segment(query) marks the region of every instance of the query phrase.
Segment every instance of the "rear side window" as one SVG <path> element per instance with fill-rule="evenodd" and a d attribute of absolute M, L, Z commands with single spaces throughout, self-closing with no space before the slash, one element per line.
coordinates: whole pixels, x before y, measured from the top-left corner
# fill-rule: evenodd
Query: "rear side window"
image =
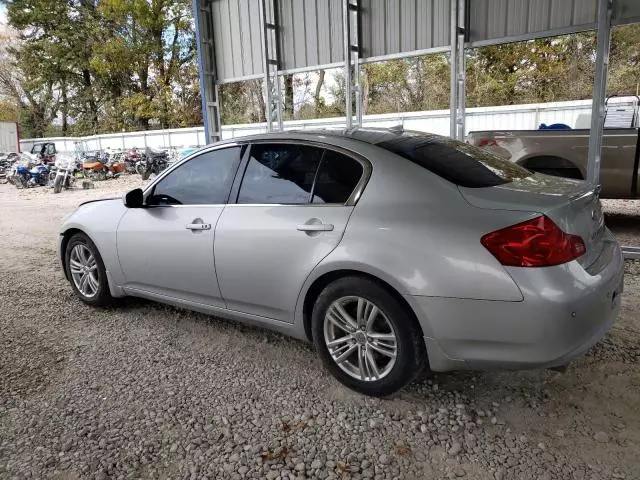
<path fill-rule="evenodd" d="M 363 167 L 359 162 L 351 158 L 336 152 L 329 150 L 325 150 L 316 181 L 312 202 L 317 204 L 330 203 L 343 204 L 348 200 L 356 187 L 363 173 Z"/>
<path fill-rule="evenodd" d="M 530 176 L 530 171 L 494 154 L 468 144 L 442 137 L 434 137 L 426 135 L 405 133 L 394 138 L 375 144 L 378 146 L 401 156 L 427 169 L 437 175 L 459 186 L 474 188 L 490 187 L 507 183 L 513 180 Z"/>
<path fill-rule="evenodd" d="M 250 158 L 245 171 L 238 197 L 237 204 L 305 204 L 309 203 L 316 173 L 322 156 L 322 150 L 308 146 L 292 144 L 256 144 L 251 147 Z"/>

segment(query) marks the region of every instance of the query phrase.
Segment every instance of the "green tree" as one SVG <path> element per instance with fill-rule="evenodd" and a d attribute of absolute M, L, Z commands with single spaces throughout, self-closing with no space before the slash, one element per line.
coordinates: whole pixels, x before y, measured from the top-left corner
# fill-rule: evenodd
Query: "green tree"
<path fill-rule="evenodd" d="M 196 49 L 190 1 L 184 0 L 103 0 L 97 5 L 106 39 L 95 46 L 91 64 L 98 74 L 113 105 L 113 113 L 121 111 L 123 128 L 134 122 L 141 128 L 148 129 L 153 121 L 163 127 L 170 127 L 180 123 L 175 117 L 176 110 L 174 106 L 177 90 L 182 91 L 177 85 L 184 73 L 193 75 Z"/>

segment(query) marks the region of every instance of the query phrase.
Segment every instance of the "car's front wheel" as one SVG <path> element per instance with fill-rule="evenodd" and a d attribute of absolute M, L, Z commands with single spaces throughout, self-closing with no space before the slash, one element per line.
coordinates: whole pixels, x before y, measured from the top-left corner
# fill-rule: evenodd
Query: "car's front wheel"
<path fill-rule="evenodd" d="M 374 281 L 361 277 L 345 277 L 328 285 L 316 300 L 312 316 L 313 339 L 321 359 L 329 371 L 343 384 L 363 394 L 375 396 L 386 396 L 398 390 L 414 379 L 425 363 L 425 352 L 423 338 L 414 320 L 401 303 L 383 287 Z"/>
<path fill-rule="evenodd" d="M 104 263 L 94 243 L 84 233 L 77 233 L 71 237 L 67 244 L 65 254 L 65 268 L 75 294 L 85 303 L 94 306 L 104 306 L 112 303 L 113 299 L 110 295 Z"/>

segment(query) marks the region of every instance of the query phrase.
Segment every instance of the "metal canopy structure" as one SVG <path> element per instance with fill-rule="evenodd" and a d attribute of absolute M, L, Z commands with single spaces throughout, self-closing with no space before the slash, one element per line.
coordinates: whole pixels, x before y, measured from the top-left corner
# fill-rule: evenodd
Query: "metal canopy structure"
<path fill-rule="evenodd" d="M 252 79 L 263 79 L 264 84 L 267 125 L 269 130 L 282 128 L 282 76 L 292 73 L 339 67 L 344 69 L 346 126 L 361 124 L 362 101 L 359 82 L 360 64 L 441 52 L 451 52 L 451 138 L 464 138 L 465 98 L 465 49 L 591 30 L 597 30 L 596 80 L 594 85 L 588 180 L 597 185 L 599 176 L 599 163 L 604 117 L 606 81 L 611 26 L 640 21 L 640 0 L 193 0 L 196 25 L 206 142 L 220 140 L 220 117 L 217 88 L 219 84 Z"/>

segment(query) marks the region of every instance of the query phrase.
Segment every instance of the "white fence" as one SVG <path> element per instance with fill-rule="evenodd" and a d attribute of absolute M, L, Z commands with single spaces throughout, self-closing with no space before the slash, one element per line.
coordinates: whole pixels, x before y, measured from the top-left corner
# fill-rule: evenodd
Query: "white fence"
<path fill-rule="evenodd" d="M 537 129 L 540 124 L 563 123 L 575 128 L 579 115 L 591 115 L 591 100 L 578 101 L 472 108 L 466 109 L 466 132 L 481 130 L 516 130 Z M 203 127 L 106 134 L 83 137 L 60 137 L 44 139 L 25 139 L 20 141 L 21 150 L 29 152 L 34 142 L 51 141 L 55 142 L 58 151 L 73 151 L 76 143 L 80 143 L 84 150 L 142 148 L 146 147 L 161 148 L 184 148 L 192 146 L 199 146 L 205 144 Z M 384 128 L 402 124 L 405 129 L 422 131 L 445 135 L 449 135 L 449 110 L 430 111 L 371 115 L 363 116 L 363 126 Z M 304 130 L 345 126 L 345 117 L 320 119 L 286 121 L 283 126 L 287 130 Z M 266 132 L 266 123 L 238 125 L 226 125 L 222 127 L 222 138 L 227 139 Z"/>

